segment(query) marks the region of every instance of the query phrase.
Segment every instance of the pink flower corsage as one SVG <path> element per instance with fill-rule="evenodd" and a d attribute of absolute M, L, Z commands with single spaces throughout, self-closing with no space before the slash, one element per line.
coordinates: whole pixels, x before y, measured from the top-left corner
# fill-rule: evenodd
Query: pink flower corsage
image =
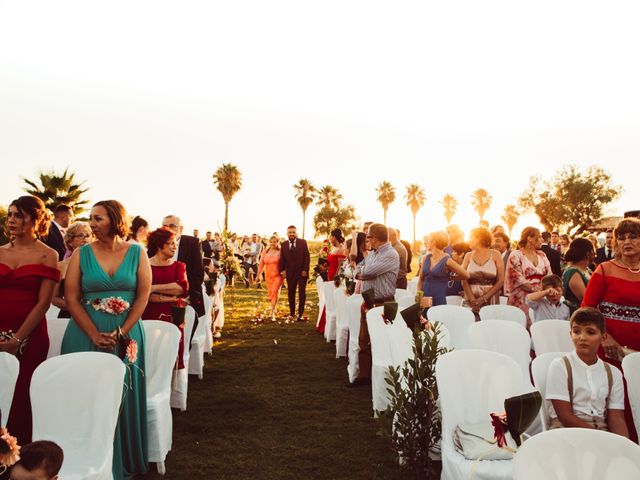
<path fill-rule="evenodd" d="M 507 429 L 507 420 L 506 413 L 497 414 L 495 413 L 490 413 L 491 421 L 492 425 L 494 429 L 494 437 L 497 441 L 497 445 L 499 448 L 506 447 L 507 443 L 505 436 Z"/>
<path fill-rule="evenodd" d="M 16 437 L 11 436 L 6 428 L 0 426 L 0 467 L 4 467 L 4 469 L 13 465 L 20 460 L 20 445 L 19 447 Z"/>
<path fill-rule="evenodd" d="M 101 299 L 94 299 L 93 301 L 89 302 L 93 308 L 97 311 L 102 311 L 106 313 L 114 315 L 118 315 L 126 311 L 130 306 L 129 302 L 119 297 L 109 297 Z"/>

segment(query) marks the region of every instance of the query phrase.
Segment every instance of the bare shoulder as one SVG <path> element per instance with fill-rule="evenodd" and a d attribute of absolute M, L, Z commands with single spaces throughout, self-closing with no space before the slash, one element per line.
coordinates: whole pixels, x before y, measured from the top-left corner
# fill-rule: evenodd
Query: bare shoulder
<path fill-rule="evenodd" d="M 58 260 L 59 256 L 57 251 L 41 242 L 40 241 L 37 248 L 38 250 L 38 255 L 41 263 L 54 268 L 57 268 L 58 264 Z"/>

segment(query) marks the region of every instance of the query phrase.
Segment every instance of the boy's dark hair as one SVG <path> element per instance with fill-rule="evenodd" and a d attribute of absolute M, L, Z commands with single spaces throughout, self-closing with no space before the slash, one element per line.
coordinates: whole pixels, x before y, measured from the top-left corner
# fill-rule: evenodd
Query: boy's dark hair
<path fill-rule="evenodd" d="M 20 459 L 19 464 L 26 470 L 30 472 L 41 468 L 45 473 L 47 478 L 51 478 L 58 474 L 64 459 L 63 449 L 55 443 L 51 441 L 42 440 L 33 442 L 22 447 L 20 453 Z"/>
<path fill-rule="evenodd" d="M 576 324 L 581 325 L 594 324 L 603 334 L 606 332 L 605 321 L 604 317 L 600 311 L 594 308 L 590 307 L 584 307 L 580 308 L 574 312 L 570 319 L 570 325 Z"/>
<path fill-rule="evenodd" d="M 562 280 L 559 276 L 554 274 L 552 274 L 545 276 L 542 280 L 541 285 L 543 289 L 549 288 L 550 287 L 559 288 L 563 286 L 562 281 Z"/>
<path fill-rule="evenodd" d="M 327 266 L 329 262 L 328 261 L 326 258 L 319 258 L 318 261 L 318 265 L 322 265 L 327 264 Z"/>

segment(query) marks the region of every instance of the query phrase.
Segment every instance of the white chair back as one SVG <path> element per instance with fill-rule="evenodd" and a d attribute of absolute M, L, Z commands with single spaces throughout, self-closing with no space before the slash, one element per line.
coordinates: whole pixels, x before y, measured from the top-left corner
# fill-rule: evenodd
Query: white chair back
<path fill-rule="evenodd" d="M 213 311 L 213 298 L 206 293 L 206 289 L 203 283 L 203 298 L 205 310 L 206 326 L 205 331 L 204 352 L 210 354 L 212 353 L 213 336 L 212 335 Z"/>
<path fill-rule="evenodd" d="M 331 281 L 326 281 L 323 286 L 324 291 L 325 313 L 326 321 L 324 335 L 327 342 L 334 341 L 336 340 L 336 309 L 334 293 L 336 289 L 335 284 Z"/>
<path fill-rule="evenodd" d="M 371 343 L 372 367 L 372 374 L 371 374 L 373 405 L 374 412 L 385 410 L 389 402 L 386 380 L 389 367 L 394 365 L 392 350 L 389 332 L 390 326 L 385 323 L 382 317 L 383 307 L 375 307 L 367 312 L 366 319 L 368 329 Z"/>
<path fill-rule="evenodd" d="M 174 375 L 174 380 L 172 383 L 172 390 L 170 402 L 172 408 L 176 408 L 186 412 L 187 407 L 188 385 L 188 376 L 190 356 L 190 338 L 195 323 L 196 313 L 192 306 L 187 306 L 185 314 L 184 335 L 183 343 L 184 345 L 183 360 L 185 368 L 177 370 Z"/>
<path fill-rule="evenodd" d="M 413 333 L 407 326 L 402 317 L 398 314 L 393 324 L 388 326 L 387 333 L 391 350 L 393 365 L 397 367 L 402 367 L 409 358 L 413 358 L 413 350 L 414 344 Z"/>
<path fill-rule="evenodd" d="M 499 299 L 499 304 L 502 305 L 508 305 L 508 296 L 500 296 Z"/>
<path fill-rule="evenodd" d="M 347 357 L 349 329 L 349 324 L 347 314 L 347 296 L 345 288 L 341 287 L 334 290 L 334 303 L 335 307 L 336 329 L 335 338 L 336 336 L 336 358 Z"/>
<path fill-rule="evenodd" d="M 70 320 L 69 318 L 52 318 L 46 317 L 47 324 L 47 328 L 49 340 L 49 347 L 47 355 L 47 359 L 61 354 L 61 347 L 62 341 Z"/>
<path fill-rule="evenodd" d="M 501 320 L 514 322 L 526 328 L 526 316 L 522 310 L 514 306 L 508 305 L 488 305 L 480 308 L 479 315 L 481 320 Z"/>
<path fill-rule="evenodd" d="M 540 417 L 543 430 L 547 430 L 549 425 L 548 401 L 545 400 L 546 392 L 546 383 L 548 371 L 551 361 L 566 354 L 562 352 L 548 352 L 540 355 L 533 359 L 531 366 L 532 375 L 535 387 L 541 393 L 543 400 L 540 412 Z"/>
<path fill-rule="evenodd" d="M 51 304 L 45 315 L 45 317 L 47 321 L 51 319 L 57 319 L 58 316 L 61 310 L 60 308 L 52 304 Z"/>
<path fill-rule="evenodd" d="M 407 289 L 414 297 L 417 292 L 418 288 L 419 277 L 415 276 L 408 281 Z"/>
<path fill-rule="evenodd" d="M 430 308 L 427 312 L 428 320 L 433 323 L 438 322 L 442 323 L 449 330 L 451 341 L 451 348 L 458 349 L 468 348 L 469 343 L 468 330 L 469 326 L 475 322 L 475 317 L 473 313 L 470 309 L 459 306 L 449 305 L 440 305 Z"/>
<path fill-rule="evenodd" d="M 540 355 L 550 352 L 571 352 L 574 348 L 570 334 L 570 322 L 566 320 L 544 320 L 533 323 L 530 328 L 531 336 L 536 355 Z"/>
<path fill-rule="evenodd" d="M 323 288 L 324 281 L 319 275 L 316 279 L 316 284 L 318 299 L 318 310 L 316 327 L 318 326 L 320 321 L 323 310 L 325 305 L 324 294 L 324 286 Z"/>
<path fill-rule="evenodd" d="M 470 346 L 474 349 L 487 350 L 507 355 L 515 361 L 519 366 L 523 374 L 524 386 L 530 388 L 531 384 L 529 372 L 530 354 L 530 345 L 531 341 L 528 332 L 515 323 L 498 320 L 485 320 L 472 324 L 469 328 L 468 332 L 470 339 Z"/>
<path fill-rule="evenodd" d="M 359 363 L 358 359 L 359 347 L 359 336 L 361 317 L 361 308 L 363 301 L 361 294 L 354 294 L 347 298 L 346 303 L 346 312 L 348 324 L 349 339 L 348 342 L 348 364 L 347 369 L 349 382 L 353 382 L 357 377 L 359 373 Z"/>
<path fill-rule="evenodd" d="M 400 312 L 403 310 L 416 303 L 415 301 L 415 297 L 410 295 L 408 296 L 404 296 L 397 301 L 398 305 L 398 312 Z"/>
<path fill-rule="evenodd" d="M 6 352 L 0 352 L 0 417 L 0 427 L 5 427 L 7 423 L 13 399 L 16 383 L 19 373 L 20 364 L 15 355 L 10 354 Z"/>
<path fill-rule="evenodd" d="M 50 358 L 38 366 L 32 377 L 30 392 L 33 416 L 33 440 L 50 440 L 56 442 L 63 449 L 65 457 L 60 474 L 61 479 L 112 479 L 113 441 L 120 408 L 126 367 L 118 357 L 112 354 L 97 352 L 77 352 Z"/>
<path fill-rule="evenodd" d="M 625 356 L 622 362 L 622 367 L 627 384 L 627 392 L 633 416 L 636 432 L 640 432 L 640 353 L 636 352 Z"/>
<path fill-rule="evenodd" d="M 606 431 L 578 428 L 564 428 L 547 431 L 532 437 L 522 444 L 515 456 L 513 464 L 514 480 L 615 480 L 640 478 L 640 446 L 621 436 Z"/>
<path fill-rule="evenodd" d="M 395 302 L 399 302 L 400 299 L 407 296 L 416 298 L 414 297 L 416 296 L 407 290 L 409 289 L 396 288 L 394 295 Z"/>
<path fill-rule="evenodd" d="M 449 305 L 461 306 L 463 301 L 463 297 L 459 295 L 450 295 L 446 296 L 446 304 Z"/>

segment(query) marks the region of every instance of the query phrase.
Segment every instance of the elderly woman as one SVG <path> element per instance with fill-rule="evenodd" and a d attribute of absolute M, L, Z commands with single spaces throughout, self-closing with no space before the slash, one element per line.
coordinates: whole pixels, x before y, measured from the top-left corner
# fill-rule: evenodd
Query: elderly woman
<path fill-rule="evenodd" d="M 600 356 L 606 356 L 608 361 L 619 368 L 622 356 L 631 350 L 640 351 L 640 219 L 628 218 L 619 222 L 614 230 L 613 245 L 615 257 L 598 265 L 587 286 L 581 305 L 598 308 L 605 317 L 607 337 L 604 341 Z M 625 415 L 632 440 L 638 441 L 627 400 Z"/>
<path fill-rule="evenodd" d="M 70 254 L 76 249 L 90 242 L 92 235 L 90 225 L 86 222 L 78 221 L 69 226 L 66 230 L 64 236 L 64 242 L 67 249 Z M 58 268 L 61 273 L 61 281 L 56 287 L 52 301 L 52 304 L 61 309 L 57 318 L 70 318 L 70 314 L 67 308 L 67 304 L 64 295 L 64 281 L 71 256 L 70 255 L 58 263 Z"/>
<path fill-rule="evenodd" d="M 540 231 L 534 227 L 526 227 L 521 234 L 517 250 L 512 251 L 507 262 L 505 277 L 505 292 L 509 297 L 508 304 L 519 308 L 526 314 L 528 328 L 531 323 L 528 312 L 529 308 L 525 303 L 525 298 L 530 292 L 540 291 L 542 278 L 552 273 L 549 261 L 546 255 L 540 248 L 542 244 L 542 237 Z"/>
<path fill-rule="evenodd" d="M 562 279 L 563 287 L 563 294 L 566 302 L 572 312 L 579 308 L 584 296 L 587 285 L 591 276 L 591 272 L 589 266 L 595 257 L 595 251 L 591 242 L 585 238 L 576 238 L 571 242 L 570 246 L 565 255 L 567 266 L 563 273 Z"/>
<path fill-rule="evenodd" d="M 497 250 L 491 249 L 492 241 L 492 236 L 488 229 L 480 228 L 475 228 L 471 231 L 470 238 L 471 252 L 466 254 L 462 266 L 470 275 L 469 280 L 462 282 L 465 295 L 465 306 L 471 307 L 474 313 L 478 313 L 481 307 L 499 303 L 499 294 L 504 282 L 504 262 L 501 255 Z"/>

